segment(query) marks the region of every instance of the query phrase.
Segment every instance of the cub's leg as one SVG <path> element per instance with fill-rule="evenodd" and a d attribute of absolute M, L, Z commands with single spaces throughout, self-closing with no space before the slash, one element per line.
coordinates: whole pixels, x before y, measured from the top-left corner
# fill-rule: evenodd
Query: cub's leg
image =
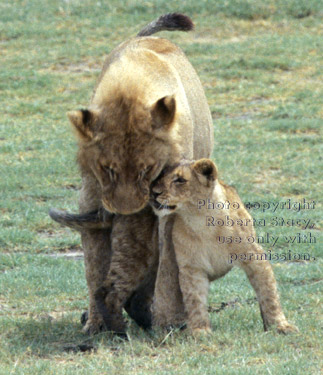
<path fill-rule="evenodd" d="M 179 268 L 179 281 L 185 307 L 188 317 L 188 326 L 194 335 L 210 333 L 211 331 L 209 316 L 207 308 L 207 303 L 209 287 L 209 281 L 205 272 L 186 265 L 181 266 L 181 260 L 177 256 Z"/>
<path fill-rule="evenodd" d="M 139 287 L 131 296 L 125 303 L 124 308 L 128 314 L 138 325 L 144 329 L 149 329 L 152 325 L 152 316 L 151 307 L 153 302 L 153 298 L 158 266 L 158 258 L 157 247 L 156 249 L 156 261 L 149 270 L 144 280 Z"/>
<path fill-rule="evenodd" d="M 157 270 L 157 263 L 155 269 L 155 277 L 152 277 L 153 273 L 151 268 L 142 267 L 140 272 L 130 277 L 124 278 L 123 272 L 118 273 L 120 267 L 118 264 L 118 271 L 109 273 L 107 279 L 102 286 L 95 292 L 97 307 L 101 314 L 104 322 L 104 328 L 121 336 L 125 336 L 126 332 L 126 324 L 122 314 L 123 307 L 136 322 L 140 326 L 145 329 L 151 328 L 152 320 L 150 308 L 151 306 Z M 114 269 L 113 262 L 110 267 Z M 149 278 L 146 277 L 149 272 Z"/>
<path fill-rule="evenodd" d="M 260 307 L 261 314 L 264 326 L 266 332 L 269 326 L 275 326 L 278 332 L 283 333 L 288 333 L 294 331 L 298 331 L 297 327 L 289 324 L 282 310 L 279 299 L 276 282 L 271 265 L 264 257 L 261 259 L 260 255 L 264 253 L 263 249 L 254 244 L 252 251 L 248 250 L 248 260 L 241 262 L 241 266 L 247 274 L 248 278 L 256 293 Z"/>
<path fill-rule="evenodd" d="M 125 334 L 126 325 L 122 315 L 122 308 L 125 307 L 133 319 L 142 327 L 147 328 L 151 327 L 151 317 L 150 308 L 154 287 L 158 263 L 157 238 L 157 218 L 152 214 L 150 207 L 141 213 L 127 216 L 119 216 L 115 219 L 112 234 L 112 246 L 113 252 L 109 272 L 107 277 L 100 288 L 96 291 L 95 295 L 97 307 L 101 314 L 107 330 L 112 331 L 121 335 Z"/>
<path fill-rule="evenodd" d="M 159 242 L 159 264 L 155 288 L 153 307 L 153 324 L 162 327 L 167 327 L 181 325 L 185 323 L 186 317 L 184 309 L 183 299 L 179 284 L 178 267 L 175 255 L 172 237 L 172 232 L 174 220 L 173 214 L 159 219 L 159 226 L 158 230 Z"/>

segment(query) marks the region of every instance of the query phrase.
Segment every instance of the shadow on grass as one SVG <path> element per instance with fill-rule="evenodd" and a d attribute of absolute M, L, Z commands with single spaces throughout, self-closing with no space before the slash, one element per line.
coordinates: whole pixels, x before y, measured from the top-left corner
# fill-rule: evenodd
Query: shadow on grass
<path fill-rule="evenodd" d="M 20 317 L 16 319 L 8 318 L 2 319 L 1 325 L 2 327 L 0 335 L 2 336 L 4 345 L 9 353 L 20 356 L 24 353 L 28 353 L 35 356 L 43 357 L 71 352 L 73 353 L 82 352 L 91 352 L 96 351 L 99 342 L 104 343 L 104 346 L 112 351 L 118 350 L 119 346 L 123 344 L 124 340 L 114 336 L 111 333 L 103 332 L 93 336 L 88 336 L 82 332 L 82 324 L 70 320 L 66 318 L 59 320 L 44 319 L 38 320 L 28 318 L 26 319 Z"/>

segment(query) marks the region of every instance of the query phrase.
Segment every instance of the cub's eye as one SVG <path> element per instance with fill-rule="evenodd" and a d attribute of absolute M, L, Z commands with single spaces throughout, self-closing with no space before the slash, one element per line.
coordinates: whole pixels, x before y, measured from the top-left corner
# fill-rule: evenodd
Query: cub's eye
<path fill-rule="evenodd" d="M 117 180 L 116 179 L 116 175 L 117 177 L 116 173 L 113 168 L 112 168 L 108 166 L 101 166 L 102 170 L 109 175 L 109 178 L 113 181 Z"/>
<path fill-rule="evenodd" d="M 172 181 L 176 184 L 183 184 L 187 182 L 187 180 L 180 176 L 178 176 Z"/>

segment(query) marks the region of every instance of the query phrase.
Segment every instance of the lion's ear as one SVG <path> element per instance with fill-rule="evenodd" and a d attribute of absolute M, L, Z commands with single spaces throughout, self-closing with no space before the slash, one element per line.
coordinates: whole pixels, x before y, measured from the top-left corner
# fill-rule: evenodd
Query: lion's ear
<path fill-rule="evenodd" d="M 96 117 L 95 113 L 91 111 L 86 109 L 82 109 L 82 110 L 71 111 L 67 113 L 67 115 L 70 121 L 75 128 L 80 138 L 85 141 L 91 140 L 93 138 L 93 134 L 95 118 Z"/>
<path fill-rule="evenodd" d="M 173 122 L 175 116 L 176 108 L 176 102 L 174 96 L 170 95 L 171 96 L 166 96 L 158 100 L 154 105 L 151 111 L 152 119 L 152 125 L 154 129 L 158 129 L 163 128 L 168 129 Z"/>
<path fill-rule="evenodd" d="M 216 180 L 217 176 L 217 168 L 213 161 L 209 159 L 200 159 L 193 164 L 193 169 L 195 172 L 200 182 L 201 183 L 206 186 L 210 186 L 210 183 Z"/>

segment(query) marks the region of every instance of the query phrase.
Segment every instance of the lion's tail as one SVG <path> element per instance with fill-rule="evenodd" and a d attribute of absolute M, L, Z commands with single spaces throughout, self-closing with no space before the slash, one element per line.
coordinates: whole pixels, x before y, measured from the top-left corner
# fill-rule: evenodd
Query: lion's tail
<path fill-rule="evenodd" d="M 63 225 L 77 230 L 90 229 L 98 229 L 111 228 L 114 215 L 103 209 L 100 209 L 95 211 L 82 214 L 74 214 L 64 211 L 54 209 L 50 209 L 49 216 L 55 221 Z"/>
<path fill-rule="evenodd" d="M 163 30 L 173 31 L 177 30 L 182 31 L 189 31 L 193 29 L 194 25 L 191 19 L 187 16 L 183 14 L 179 13 L 169 13 L 159 17 L 159 18 L 153 21 L 143 28 L 137 35 L 137 37 L 148 36 Z"/>

